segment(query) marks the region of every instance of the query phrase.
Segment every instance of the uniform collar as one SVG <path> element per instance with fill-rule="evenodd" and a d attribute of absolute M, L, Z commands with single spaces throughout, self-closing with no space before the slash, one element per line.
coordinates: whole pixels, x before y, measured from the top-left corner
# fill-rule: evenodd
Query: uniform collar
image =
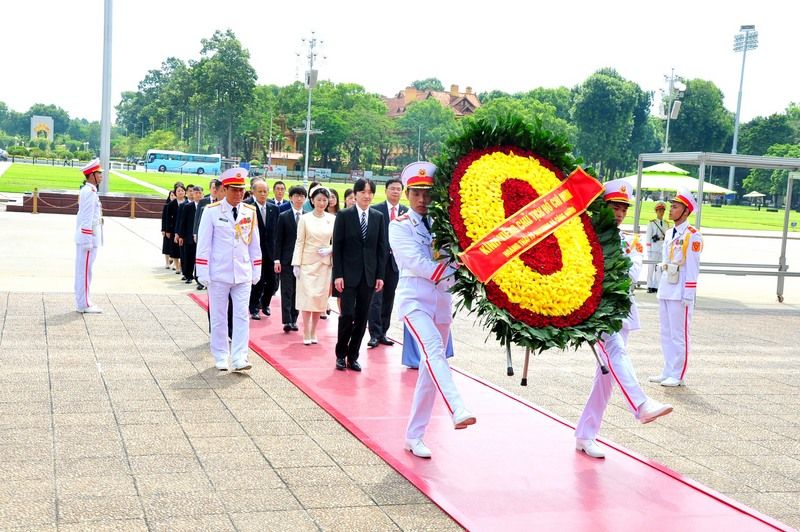
<path fill-rule="evenodd" d="M 86 184 L 88 186 L 95 192 L 97 192 L 97 187 L 93 184 L 92 183 L 87 181 Z"/>

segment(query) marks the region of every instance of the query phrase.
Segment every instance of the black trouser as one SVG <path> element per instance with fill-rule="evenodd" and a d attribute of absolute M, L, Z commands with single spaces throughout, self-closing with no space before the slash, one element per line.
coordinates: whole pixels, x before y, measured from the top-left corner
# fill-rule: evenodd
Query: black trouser
<path fill-rule="evenodd" d="M 183 276 L 189 279 L 194 279 L 194 272 L 196 253 L 196 244 L 192 241 L 184 240 L 184 244 L 181 248 L 182 251 L 181 256 L 181 268 Z"/>
<path fill-rule="evenodd" d="M 387 264 L 387 271 L 383 289 L 379 292 L 374 293 L 370 307 L 368 328 L 369 327 L 370 339 L 380 339 L 385 337 L 390 325 L 396 288 L 399 280 L 399 274 L 391 266 Z"/>
<path fill-rule="evenodd" d="M 346 357 L 351 363 L 359 358 L 359 352 L 365 331 L 372 296 L 375 288 L 367 285 L 366 279 L 362 276 L 361 282 L 357 286 L 351 287 L 345 285 L 341 299 L 341 313 L 338 324 L 338 336 L 335 351 L 337 359 Z"/>
<path fill-rule="evenodd" d="M 271 260 L 268 265 L 265 260 L 262 267 L 261 278 L 257 284 L 252 286 L 249 302 L 249 310 L 250 314 L 257 313 L 259 309 L 268 309 L 269 307 L 277 285 L 277 279 L 273 269 L 274 266 Z"/>
<path fill-rule="evenodd" d="M 297 322 L 299 312 L 296 308 L 295 296 L 296 294 L 296 280 L 293 274 L 292 265 L 283 265 L 280 274 L 281 282 L 281 300 L 282 324 L 293 324 Z"/>

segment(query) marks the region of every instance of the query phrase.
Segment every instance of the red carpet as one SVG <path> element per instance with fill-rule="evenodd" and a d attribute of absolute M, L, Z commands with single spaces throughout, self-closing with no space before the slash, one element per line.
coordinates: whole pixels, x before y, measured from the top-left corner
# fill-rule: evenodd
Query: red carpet
<path fill-rule="evenodd" d="M 431 460 L 418 459 L 403 449 L 404 432 L 417 372 L 400 366 L 400 346 L 363 349 L 359 361 L 365 370 L 361 373 L 335 371 L 334 350 L 338 317 L 333 313 L 318 329 L 320 345 L 303 346 L 301 333 L 284 333 L 281 328 L 279 301 L 273 300 L 272 317 L 251 322 L 250 347 L 290 380 L 467 530 L 615 530 L 684 530 L 784 530 L 789 528 L 660 465 L 606 441 L 606 460 L 594 460 L 574 451 L 573 426 L 474 377 L 456 371 L 455 379 L 468 407 L 477 415 L 478 424 L 465 430 L 455 431 L 440 399 L 424 441 L 434 454 Z M 190 296 L 205 308 L 205 297 Z"/>

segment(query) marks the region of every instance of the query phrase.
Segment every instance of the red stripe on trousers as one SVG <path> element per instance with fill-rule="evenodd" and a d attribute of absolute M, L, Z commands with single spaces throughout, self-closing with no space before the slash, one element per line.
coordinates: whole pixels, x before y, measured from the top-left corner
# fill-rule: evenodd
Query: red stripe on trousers
<path fill-rule="evenodd" d="M 638 408 L 633 403 L 626 391 L 619 380 L 615 372 L 611 363 L 610 358 L 602 342 L 598 341 L 598 345 L 599 345 L 607 361 L 609 369 L 617 383 L 624 396 L 635 412 L 638 412 Z"/>
<path fill-rule="evenodd" d="M 442 397 L 449 412 L 452 414 L 453 410 L 442 391 L 433 371 L 428 358 L 428 354 L 426 349 L 421 339 L 416 331 L 406 316 L 404 319 L 412 333 L 422 348 L 423 352 L 425 356 L 426 365 L 428 368 L 429 373 L 436 386 L 437 389 Z"/>
<path fill-rule="evenodd" d="M 688 312 L 689 308 L 688 306 L 684 308 L 685 312 L 684 329 L 685 354 L 684 361 L 683 369 L 679 380 L 683 380 L 688 364 Z"/>
<path fill-rule="evenodd" d="M 86 251 L 85 272 L 84 280 L 85 288 L 85 298 L 86 308 L 90 307 L 88 299 L 88 277 L 89 263 L 90 251 Z"/>

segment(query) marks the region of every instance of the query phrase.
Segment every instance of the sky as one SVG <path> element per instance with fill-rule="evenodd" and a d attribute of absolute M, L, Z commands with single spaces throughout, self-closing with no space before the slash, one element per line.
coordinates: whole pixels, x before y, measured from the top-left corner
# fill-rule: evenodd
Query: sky
<path fill-rule="evenodd" d="M 449 89 L 451 84 L 481 92 L 499 90 L 512 93 L 540 87 L 576 86 L 599 68 L 610 67 L 658 97 L 672 69 L 685 79 L 700 78 L 714 82 L 723 92 L 725 108 L 735 112 L 743 55 L 732 50 L 734 37 L 742 24 L 754 24 L 758 33 L 758 48 L 747 53 L 740 121 L 784 111 L 790 101 L 800 102 L 800 70 L 795 67 L 800 45 L 796 35 L 800 2 L 674 0 L 670 2 L 505 0 L 446 2 L 407 0 L 402 2 L 337 0 L 295 0 L 282 3 L 250 0 L 113 0 L 112 108 L 119 103 L 121 92 L 135 89 L 148 70 L 157 69 L 165 58 L 199 59 L 200 39 L 212 36 L 215 30 L 231 28 L 249 53 L 260 84 L 285 85 L 304 78 L 308 49 L 302 39 L 317 36 L 319 79 L 362 84 L 368 91 L 391 97 L 415 80 L 436 77 Z M 56 104 L 72 116 L 98 121 L 101 113 L 104 0 L 20 0 L 2 3 L 0 73 L 0 100 L 21 113 L 35 103 Z"/>

